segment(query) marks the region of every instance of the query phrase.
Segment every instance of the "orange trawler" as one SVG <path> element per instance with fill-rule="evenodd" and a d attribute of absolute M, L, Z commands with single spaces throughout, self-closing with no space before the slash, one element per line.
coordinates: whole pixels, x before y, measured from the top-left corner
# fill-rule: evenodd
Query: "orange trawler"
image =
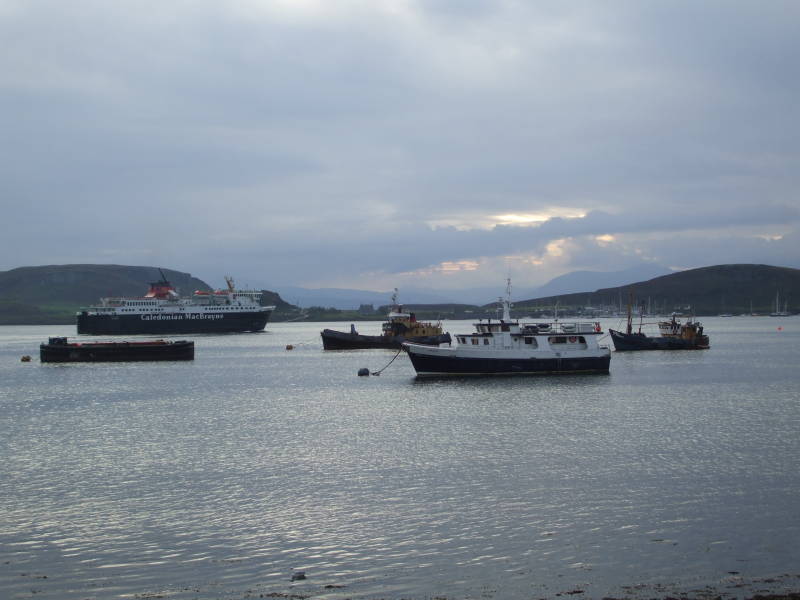
<path fill-rule="evenodd" d="M 414 313 L 405 311 L 402 305 L 397 303 L 397 289 L 392 297 L 392 307 L 382 327 L 380 335 L 365 335 L 358 333 L 352 323 L 350 332 L 344 332 L 328 329 L 324 329 L 321 333 L 324 350 L 362 349 L 381 348 L 388 349 L 400 349 L 403 342 L 412 341 L 417 344 L 434 345 L 451 342 L 450 334 L 443 333 L 440 322 L 436 324 L 418 321 Z"/>

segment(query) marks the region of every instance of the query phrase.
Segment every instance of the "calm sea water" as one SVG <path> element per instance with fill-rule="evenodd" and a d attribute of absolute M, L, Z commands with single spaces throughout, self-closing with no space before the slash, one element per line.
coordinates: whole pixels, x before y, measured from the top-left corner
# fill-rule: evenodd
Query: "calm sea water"
<path fill-rule="evenodd" d="M 270 595 L 321 598 L 549 598 L 581 591 L 584 597 L 652 597 L 713 590 L 730 597 L 749 597 L 760 591 L 800 590 L 800 318 L 705 318 L 712 345 L 709 351 L 614 353 L 609 375 L 417 381 L 407 356 L 401 355 L 378 377 L 356 377 L 360 367 L 378 370 L 395 356 L 390 350 L 323 352 L 318 333 L 324 326 L 346 329 L 350 324 L 269 324 L 267 333 L 196 337 L 196 360 L 187 364 L 150 363 L 45 365 L 38 363 L 38 344 L 49 335 L 74 335 L 74 327 L 0 327 L 0 597 L 82 600 L 93 598 L 243 599 Z M 472 330 L 468 322 L 448 322 L 450 333 Z M 379 323 L 359 324 L 359 330 L 378 333 Z M 307 578 L 291 581 L 300 569 Z"/>

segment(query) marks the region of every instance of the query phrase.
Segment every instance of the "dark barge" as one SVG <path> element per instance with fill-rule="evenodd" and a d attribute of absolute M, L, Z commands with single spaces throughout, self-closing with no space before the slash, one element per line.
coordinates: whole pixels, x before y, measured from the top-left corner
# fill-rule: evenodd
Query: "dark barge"
<path fill-rule="evenodd" d="M 68 342 L 67 337 L 50 337 L 48 342 L 40 345 L 40 362 L 115 362 L 138 361 L 169 361 L 194 360 L 194 342 L 185 340 L 167 341 L 163 340 L 131 341 Z"/>

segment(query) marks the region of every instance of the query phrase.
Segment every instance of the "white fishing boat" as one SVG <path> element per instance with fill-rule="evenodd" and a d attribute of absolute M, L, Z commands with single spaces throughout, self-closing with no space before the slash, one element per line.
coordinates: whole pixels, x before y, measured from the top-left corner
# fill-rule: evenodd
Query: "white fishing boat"
<path fill-rule="evenodd" d="M 598 343 L 603 332 L 599 322 L 585 322 L 559 321 L 557 317 L 552 322 L 524 323 L 511 319 L 511 279 L 507 283 L 506 298 L 500 298 L 502 318 L 482 320 L 474 324 L 475 333 L 455 334 L 456 346 L 428 346 L 404 342 L 403 347 L 408 354 L 418 376 L 483 375 L 590 373 L 608 373 L 611 353 L 609 347 Z"/>

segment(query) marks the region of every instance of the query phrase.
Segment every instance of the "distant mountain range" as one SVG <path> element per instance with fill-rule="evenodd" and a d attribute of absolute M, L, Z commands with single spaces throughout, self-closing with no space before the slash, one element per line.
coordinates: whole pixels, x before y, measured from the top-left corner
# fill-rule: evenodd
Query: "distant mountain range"
<path fill-rule="evenodd" d="M 354 289 L 334 288 L 307 288 L 288 286 L 280 286 L 280 293 L 290 303 L 305 308 L 314 306 L 325 307 L 330 307 L 342 310 L 358 309 L 361 304 L 371 304 L 376 307 L 391 303 L 393 290 L 381 292 Z M 403 288 L 399 290 L 398 301 L 404 304 L 430 304 L 451 303 L 458 302 L 451 296 L 460 296 L 460 294 L 450 294 Z"/>
<path fill-rule="evenodd" d="M 581 309 L 587 306 L 624 308 L 631 293 L 635 303 L 649 306 L 652 313 L 691 309 L 697 315 L 758 312 L 767 313 L 773 311 L 776 296 L 780 296 L 782 310 L 788 305 L 789 312 L 797 312 L 800 305 L 800 270 L 766 265 L 737 264 L 713 266 L 660 275 L 660 267 L 639 268 L 607 273 L 577 272 L 561 276 L 538 288 L 514 288 L 513 297 L 517 311 L 551 310 L 556 301 L 563 308 Z M 38 324 L 73 323 L 76 309 L 96 303 L 102 296 L 142 296 L 150 283 L 160 278 L 157 267 L 110 265 L 54 265 L 38 267 L 22 267 L 0 273 L 0 324 Z M 444 293 L 402 289 L 398 300 L 420 312 L 444 316 L 457 314 L 472 315 L 481 314 L 505 290 L 500 286 L 496 289 L 484 288 L 454 292 L 455 299 Z M 354 290 L 307 290 L 303 288 L 286 288 L 281 291 L 289 301 L 305 307 L 316 306 L 350 309 L 358 308 L 362 304 L 372 304 L 376 308 L 390 304 L 391 292 L 379 293 Z M 212 289 L 205 282 L 179 270 L 163 269 L 164 275 L 185 295 L 197 289 Z M 277 305 L 276 320 L 298 317 L 299 312 L 275 291 L 262 290 L 262 303 Z"/>
<path fill-rule="evenodd" d="M 671 273 L 669 269 L 659 265 L 644 264 L 624 270 L 608 272 L 576 271 L 557 277 L 540 287 L 519 287 L 518 283 L 513 286 L 513 298 L 529 298 L 574 293 L 606 287 L 624 285 Z M 311 289 L 299 287 L 281 286 L 280 292 L 284 298 L 293 304 L 303 307 L 320 306 L 345 310 L 358 308 L 362 304 L 385 305 L 390 303 L 392 291 L 380 292 L 352 289 L 326 288 Z M 398 299 L 405 304 L 463 304 L 482 305 L 490 302 L 505 293 L 505 282 L 499 279 L 496 287 L 469 288 L 451 291 L 433 291 L 414 288 L 403 288 L 399 290 Z"/>
<path fill-rule="evenodd" d="M 651 279 L 657 277 L 671 274 L 674 272 L 660 265 L 643 264 L 624 270 L 610 272 L 576 271 L 568 273 L 553 279 L 546 284 L 540 287 L 515 293 L 515 297 L 543 297 L 584 292 L 588 290 L 621 286 Z"/>

